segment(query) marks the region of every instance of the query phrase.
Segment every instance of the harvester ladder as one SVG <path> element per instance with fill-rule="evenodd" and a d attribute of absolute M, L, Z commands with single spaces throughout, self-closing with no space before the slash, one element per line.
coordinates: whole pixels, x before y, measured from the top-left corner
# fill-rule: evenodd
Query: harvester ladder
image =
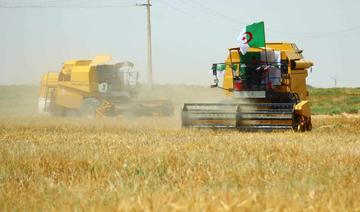
<path fill-rule="evenodd" d="M 55 93 L 55 88 L 57 88 L 53 85 L 49 86 L 49 76 L 50 72 L 48 72 L 47 75 L 45 83 L 45 99 L 44 108 L 44 112 L 47 112 L 47 107 L 48 101 L 50 98 L 50 103 L 53 98 Z"/>
<path fill-rule="evenodd" d="M 44 108 L 44 112 L 47 112 L 47 104 L 48 98 L 49 94 L 48 96 L 49 90 L 48 83 L 49 73 L 47 73 L 46 83 L 45 84 L 46 90 L 45 99 Z"/>

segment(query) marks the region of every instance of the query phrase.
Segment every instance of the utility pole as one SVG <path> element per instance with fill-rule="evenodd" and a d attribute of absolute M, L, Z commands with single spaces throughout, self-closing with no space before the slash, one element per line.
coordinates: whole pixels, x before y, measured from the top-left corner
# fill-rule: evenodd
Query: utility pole
<path fill-rule="evenodd" d="M 337 87 L 337 77 L 335 76 L 330 78 L 333 80 L 334 80 L 334 85 L 336 89 Z"/>
<path fill-rule="evenodd" d="M 147 3 L 145 4 L 137 4 L 137 6 L 145 6 L 147 10 L 147 58 L 148 76 L 148 82 L 151 89 L 153 85 L 152 64 L 152 47 L 151 28 L 151 11 L 150 9 L 152 5 L 150 1 L 151 0 L 147 0 Z"/>

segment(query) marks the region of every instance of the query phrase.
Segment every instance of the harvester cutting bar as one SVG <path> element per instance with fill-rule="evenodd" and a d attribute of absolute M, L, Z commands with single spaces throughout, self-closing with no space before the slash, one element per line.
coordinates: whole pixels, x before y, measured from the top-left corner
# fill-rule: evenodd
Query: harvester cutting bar
<path fill-rule="evenodd" d="M 292 126 L 286 125 L 275 125 L 277 126 L 271 125 L 267 125 L 269 126 L 264 125 L 260 125 L 258 126 L 254 125 L 252 126 L 238 126 L 237 129 L 246 131 L 257 130 L 281 130 L 292 129 Z"/>
<path fill-rule="evenodd" d="M 237 104 L 229 104 L 219 103 L 215 104 L 185 104 L 182 113 L 182 123 L 183 127 L 206 128 L 235 128 L 236 124 L 236 118 Z"/>
<path fill-rule="evenodd" d="M 286 120 L 290 120 L 292 118 L 285 117 L 241 117 L 241 120 L 252 120 L 259 121 L 263 120 L 264 121 L 268 120 L 269 121 L 273 120 L 276 121 Z M 242 116 L 242 114 L 238 114 L 240 115 Z"/>
<path fill-rule="evenodd" d="M 272 111 L 266 110 L 260 110 L 252 112 L 248 112 L 245 114 L 290 114 L 294 111 L 290 110 L 286 110 L 282 109 L 284 110 L 270 110 Z M 200 111 L 191 111 L 192 113 L 201 114 L 230 114 L 234 114 L 234 112 L 220 111 L 202 111 L 198 110 Z"/>
<path fill-rule="evenodd" d="M 184 127 L 205 128 L 236 128 L 240 130 L 258 130 L 281 129 L 291 129 L 293 126 L 293 113 L 294 103 L 242 103 L 236 104 L 232 103 L 230 104 L 218 103 L 216 104 L 185 104 L 182 113 L 182 123 Z"/>

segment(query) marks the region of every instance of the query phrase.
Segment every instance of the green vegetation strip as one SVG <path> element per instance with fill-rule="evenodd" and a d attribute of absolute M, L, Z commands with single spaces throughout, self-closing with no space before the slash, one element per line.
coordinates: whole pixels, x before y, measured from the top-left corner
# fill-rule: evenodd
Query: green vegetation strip
<path fill-rule="evenodd" d="M 317 115 L 322 114 L 329 114 L 334 115 L 332 114 L 351 113 L 359 113 L 360 109 L 360 88 L 326 88 L 328 89 L 320 88 L 310 88 L 309 90 L 310 94 L 310 98 L 312 106 L 312 113 Z"/>
<path fill-rule="evenodd" d="M 334 115 L 344 113 L 350 113 L 352 114 L 359 113 L 360 109 L 360 88 L 313 88 L 309 88 L 312 113 L 316 115 Z M 184 85 L 156 85 L 153 90 L 149 90 L 146 86 L 141 86 L 139 93 L 139 98 L 145 97 L 152 98 L 166 98 L 171 100 L 176 104 L 180 106 L 185 102 L 204 102 L 211 101 L 215 99 L 220 99 L 224 97 L 223 93 L 218 89 L 212 89 L 208 87 Z M 12 85 L 10 86 L 0 86 L 0 115 L 31 115 L 37 113 L 37 106 L 39 87 L 37 86 L 19 85 Z"/>

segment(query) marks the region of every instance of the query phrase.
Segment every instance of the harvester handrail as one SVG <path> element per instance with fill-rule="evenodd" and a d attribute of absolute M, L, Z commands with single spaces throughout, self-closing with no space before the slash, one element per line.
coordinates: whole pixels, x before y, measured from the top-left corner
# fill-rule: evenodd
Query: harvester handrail
<path fill-rule="evenodd" d="M 238 62 L 226 63 L 222 62 L 224 63 L 215 63 L 213 64 L 220 65 L 232 65 L 237 64 L 241 65 L 254 66 L 259 66 L 263 65 L 267 66 L 272 65 L 288 65 L 288 63 L 284 61 L 278 62 L 262 62 L 262 61 L 257 64 L 256 65 L 243 62 Z"/>

